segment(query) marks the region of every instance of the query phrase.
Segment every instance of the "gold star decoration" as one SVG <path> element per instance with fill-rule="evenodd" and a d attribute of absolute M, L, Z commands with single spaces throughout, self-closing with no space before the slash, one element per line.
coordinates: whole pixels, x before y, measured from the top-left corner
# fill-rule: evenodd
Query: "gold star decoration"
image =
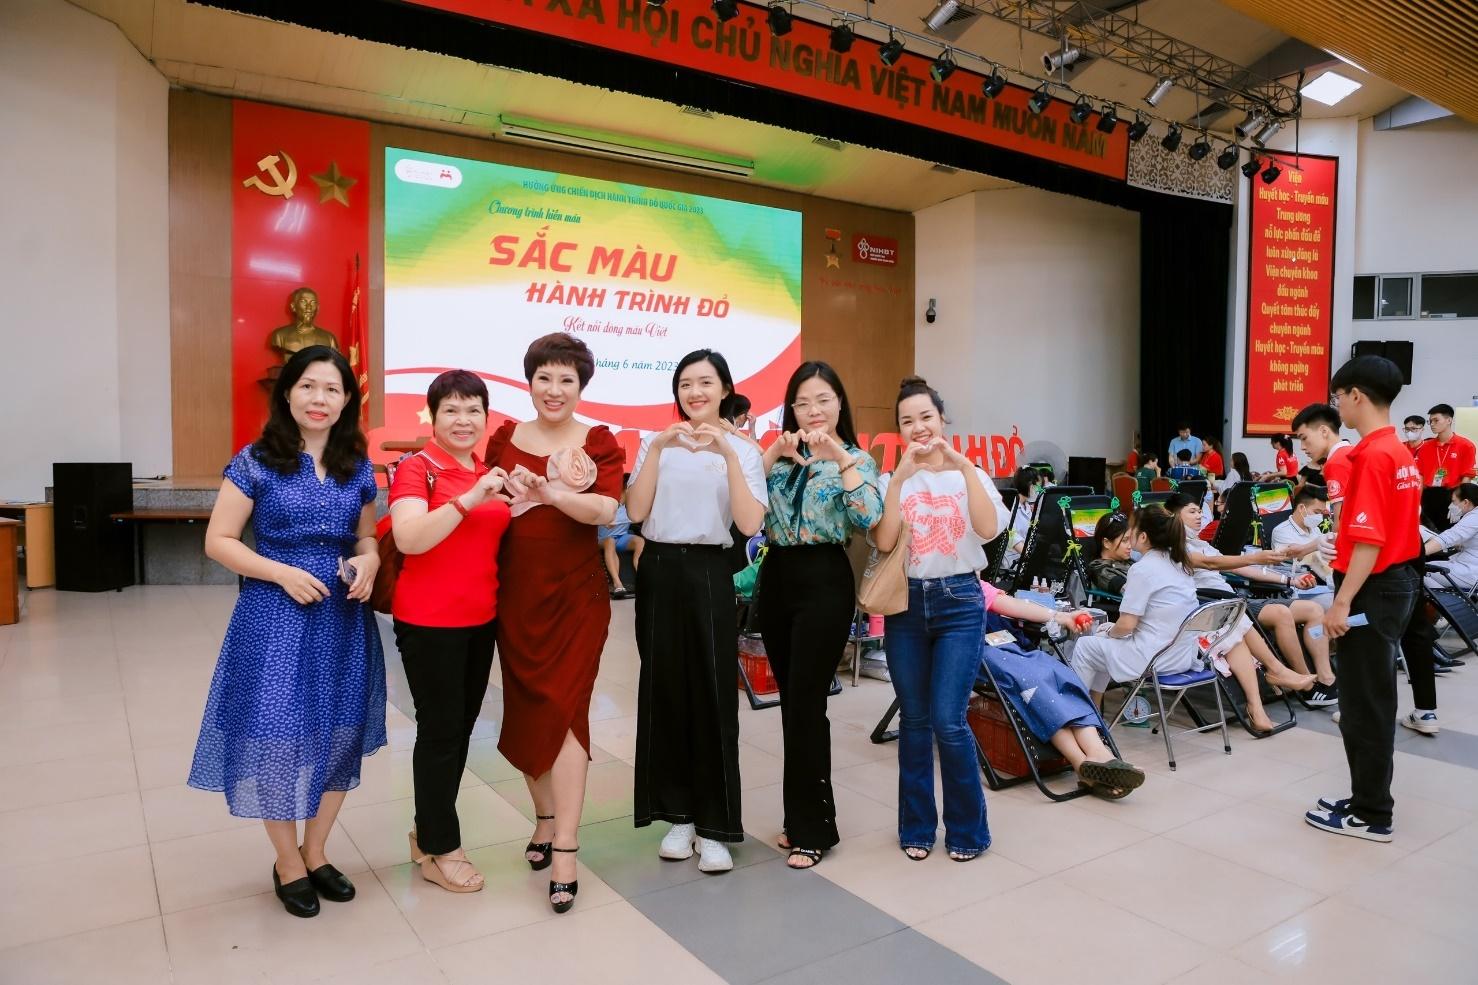
<path fill-rule="evenodd" d="M 839 257 L 836 251 L 835 244 L 833 243 L 829 252 L 826 257 L 826 269 L 840 269 Z"/>
<path fill-rule="evenodd" d="M 331 199 L 339 202 L 347 207 L 349 203 L 347 195 L 348 189 L 357 183 L 357 179 L 342 175 L 335 160 L 330 165 L 326 173 L 322 175 L 311 175 L 312 179 L 319 187 L 319 204 L 325 203 Z"/>
<path fill-rule="evenodd" d="M 423 406 L 417 413 L 418 422 L 429 425 L 432 424 L 432 418 L 428 406 Z"/>

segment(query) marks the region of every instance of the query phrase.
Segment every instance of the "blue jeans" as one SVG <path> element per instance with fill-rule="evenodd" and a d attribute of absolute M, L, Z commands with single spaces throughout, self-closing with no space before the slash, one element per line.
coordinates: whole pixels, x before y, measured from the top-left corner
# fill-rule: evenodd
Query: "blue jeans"
<path fill-rule="evenodd" d="M 984 794 L 974 739 L 966 724 L 966 709 L 980 665 L 985 616 L 981 588 L 974 573 L 938 579 L 909 579 L 909 608 L 886 618 L 886 657 L 893 685 L 900 704 L 899 753 L 899 838 L 901 846 L 933 849 L 938 821 L 933 784 L 933 745 L 939 744 L 946 848 L 951 852 L 979 853 L 991 845 Z"/>

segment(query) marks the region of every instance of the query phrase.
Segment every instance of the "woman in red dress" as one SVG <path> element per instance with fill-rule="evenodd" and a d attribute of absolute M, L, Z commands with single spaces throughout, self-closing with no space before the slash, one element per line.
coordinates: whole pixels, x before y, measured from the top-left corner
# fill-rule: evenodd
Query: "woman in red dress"
<path fill-rule="evenodd" d="M 525 858 L 536 871 L 553 865 L 549 899 L 556 913 L 571 909 L 577 889 L 575 857 L 589 758 L 589 705 L 610 618 L 610 603 L 596 527 L 613 521 L 622 486 L 624 455 L 607 427 L 584 425 L 573 416 L 581 394 L 594 372 L 594 359 L 585 343 L 559 332 L 534 341 L 525 356 L 524 367 L 537 417 L 527 422 L 506 422 L 490 437 L 485 463 L 508 472 L 513 518 L 500 550 L 500 568 L 498 641 L 505 708 L 499 750 L 525 776 L 539 820 Z"/>

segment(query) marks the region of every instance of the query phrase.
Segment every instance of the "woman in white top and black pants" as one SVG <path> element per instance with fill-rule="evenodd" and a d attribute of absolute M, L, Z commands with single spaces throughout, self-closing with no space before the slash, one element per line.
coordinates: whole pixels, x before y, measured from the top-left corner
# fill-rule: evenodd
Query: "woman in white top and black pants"
<path fill-rule="evenodd" d="M 698 349 L 679 361 L 672 381 L 680 422 L 642 441 L 626 496 L 630 520 L 641 523 L 646 545 L 637 577 L 636 637 L 640 659 L 634 813 L 636 827 L 662 819 L 672 824 L 658 853 L 665 859 L 691 858 L 696 835 L 703 872 L 731 870 L 732 860 L 725 843 L 742 841 L 738 760 L 738 694 L 733 677 L 737 663 L 736 606 L 729 555 L 731 523 L 749 537 L 762 525 L 767 495 L 760 451 L 723 423 L 735 390 L 726 360 L 716 352 Z"/>
<path fill-rule="evenodd" d="M 939 817 L 934 796 L 933 746 L 939 744 L 946 846 L 952 860 L 970 861 L 989 847 L 990 837 L 976 751 L 964 714 L 980 667 L 985 613 L 978 573 L 986 564 L 984 545 L 1004 531 L 1009 521 L 1001 499 L 989 477 L 943 439 L 943 400 L 921 377 L 907 377 L 902 383 L 896 405 L 900 433 L 908 442 L 896 471 L 880 478 L 884 509 L 873 538 L 881 551 L 897 548 L 907 523 L 909 609 L 886 618 L 886 653 L 891 677 L 900 705 L 899 752 L 899 844 L 910 859 L 923 860 L 933 848 Z"/>

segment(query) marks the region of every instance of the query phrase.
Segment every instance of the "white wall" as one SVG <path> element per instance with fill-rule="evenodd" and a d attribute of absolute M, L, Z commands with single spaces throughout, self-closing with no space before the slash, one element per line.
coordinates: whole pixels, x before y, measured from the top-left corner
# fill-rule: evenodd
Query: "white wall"
<path fill-rule="evenodd" d="M 916 213 L 917 274 L 916 367 L 944 396 L 954 432 L 1008 434 L 1017 425 L 1025 441 L 1054 440 L 1067 454 L 1122 459 L 1136 425 L 1139 409 L 1139 220 L 1136 213 L 1028 187 L 975 192 Z M 930 326 L 922 316 L 930 296 L 938 299 L 939 319 Z"/>
<path fill-rule="evenodd" d="M 172 463 L 169 379 L 167 83 L 111 24 L 60 0 L 4 0 L 0 10 L 0 126 L 7 147 L 8 179 L 0 183 L 0 445 L 6 460 L 0 475 L 0 498 L 41 498 L 54 461 L 132 461 L 135 474 L 169 473 Z"/>
<path fill-rule="evenodd" d="M 1412 413 L 1422 415 L 1436 402 L 1465 406 L 1478 391 L 1478 319 L 1358 321 L 1352 319 L 1353 278 L 1357 274 L 1478 270 L 1478 139 L 1478 126 L 1453 118 L 1392 131 L 1375 131 L 1370 120 L 1340 119 L 1305 121 L 1299 135 L 1299 150 L 1340 157 L 1331 360 L 1331 372 L 1346 360 L 1356 340 L 1411 340 L 1414 344 L 1413 379 L 1392 408 L 1397 420 Z M 1273 468 L 1273 452 L 1264 438 L 1241 438 L 1245 374 L 1248 209 L 1243 180 L 1236 209 L 1235 273 L 1230 316 L 1228 382 L 1231 449 L 1246 451 L 1253 468 Z M 1280 151 L 1293 152 L 1293 136 L 1287 129 L 1274 144 Z"/>
<path fill-rule="evenodd" d="M 1359 175 L 1355 229 L 1355 274 L 1462 271 L 1478 271 L 1478 125 L 1453 117 L 1399 130 L 1376 131 L 1367 119 L 1358 128 Z M 1435 403 L 1467 406 L 1478 391 L 1478 319 L 1438 320 L 1348 321 L 1351 340 L 1408 340 L 1414 342 L 1413 379 L 1392 408 L 1398 416 L 1423 415 Z"/>

